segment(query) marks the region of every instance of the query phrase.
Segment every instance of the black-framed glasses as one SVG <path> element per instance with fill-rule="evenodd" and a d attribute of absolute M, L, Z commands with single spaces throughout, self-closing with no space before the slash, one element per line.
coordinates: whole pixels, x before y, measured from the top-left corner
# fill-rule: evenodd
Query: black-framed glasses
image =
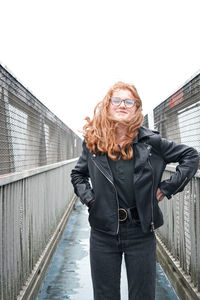
<path fill-rule="evenodd" d="M 122 102 L 123 100 L 125 107 L 130 108 L 134 106 L 136 102 L 136 100 L 130 99 L 126 98 L 128 99 L 123 99 L 116 97 L 111 97 L 110 100 L 112 104 L 112 105 L 117 106 L 119 106 Z"/>

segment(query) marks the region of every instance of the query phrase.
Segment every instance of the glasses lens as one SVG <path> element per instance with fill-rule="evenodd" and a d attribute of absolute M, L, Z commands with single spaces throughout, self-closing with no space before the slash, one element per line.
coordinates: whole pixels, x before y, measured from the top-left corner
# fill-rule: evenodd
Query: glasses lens
<path fill-rule="evenodd" d="M 121 100 L 123 99 L 119 98 L 111 97 L 110 99 L 111 103 L 115 106 L 119 106 L 120 105 L 122 101 L 124 101 L 125 106 L 129 108 L 133 106 L 134 106 L 134 105 L 136 101 L 131 99 L 129 99 Z"/>
<path fill-rule="evenodd" d="M 112 97 L 113 98 L 110 98 L 112 104 L 116 106 L 117 106 L 121 103 L 121 99 L 120 98 L 116 98 Z"/>
<path fill-rule="evenodd" d="M 125 105 L 128 107 L 132 107 L 135 103 L 135 100 L 130 99 L 126 99 L 125 101 Z"/>

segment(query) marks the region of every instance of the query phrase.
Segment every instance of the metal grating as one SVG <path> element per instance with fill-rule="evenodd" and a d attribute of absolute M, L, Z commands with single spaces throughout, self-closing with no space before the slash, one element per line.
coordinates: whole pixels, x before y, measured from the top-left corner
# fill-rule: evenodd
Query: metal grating
<path fill-rule="evenodd" d="M 175 93 L 159 105 L 154 109 L 154 122 L 156 129 L 160 132 L 162 136 L 170 140 L 186 144 L 195 148 L 200 154 L 200 74 L 198 74 Z"/>
<path fill-rule="evenodd" d="M 79 156 L 81 148 L 81 138 L 77 136 L 74 132 L 59 119 L 46 107 L 37 99 L 6 70 L 0 64 L 0 154 L 1 158 L 0 165 L 0 174 L 5 174 L 33 168 L 44 165 L 50 164 L 69 159 Z"/>

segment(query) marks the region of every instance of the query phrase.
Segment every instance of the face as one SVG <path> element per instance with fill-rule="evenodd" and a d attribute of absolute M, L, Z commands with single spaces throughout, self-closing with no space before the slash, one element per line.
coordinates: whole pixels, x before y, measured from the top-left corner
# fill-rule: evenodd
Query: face
<path fill-rule="evenodd" d="M 108 111 L 110 115 L 111 116 L 120 121 L 121 119 L 121 121 L 130 119 L 134 114 L 136 110 L 136 105 L 135 105 L 130 108 L 126 107 L 124 101 L 122 101 L 119 106 L 115 106 L 110 102 L 109 106 Z M 120 89 L 115 91 L 114 90 L 112 97 L 114 97 L 122 99 L 122 100 L 129 99 L 135 100 L 134 97 L 131 92 L 127 89 Z"/>

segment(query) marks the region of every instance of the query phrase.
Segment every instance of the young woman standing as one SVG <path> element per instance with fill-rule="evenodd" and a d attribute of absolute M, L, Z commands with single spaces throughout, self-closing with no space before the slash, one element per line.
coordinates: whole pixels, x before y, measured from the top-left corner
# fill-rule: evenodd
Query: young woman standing
<path fill-rule="evenodd" d="M 90 241 L 90 258 L 94 295 L 94 300 L 120 300 L 120 283 L 122 255 L 124 255 L 128 280 L 129 300 L 155 300 L 156 259 L 156 243 L 154 230 L 163 224 L 163 218 L 159 203 L 165 196 L 169 199 L 173 195 L 183 190 L 198 168 L 198 154 L 196 150 L 190 147 L 167 140 L 161 137 L 158 132 L 150 130 L 141 126 L 143 118 L 142 111 L 142 103 L 135 86 L 118 81 L 108 92 L 103 100 L 96 106 L 93 119 L 86 118 L 87 123 L 84 127 L 84 134 L 83 151 L 75 167 L 72 171 L 71 176 L 75 191 L 82 202 L 88 206 L 91 230 Z M 175 173 L 168 179 L 161 182 L 162 174 L 167 164 L 173 162 L 179 162 Z"/>

